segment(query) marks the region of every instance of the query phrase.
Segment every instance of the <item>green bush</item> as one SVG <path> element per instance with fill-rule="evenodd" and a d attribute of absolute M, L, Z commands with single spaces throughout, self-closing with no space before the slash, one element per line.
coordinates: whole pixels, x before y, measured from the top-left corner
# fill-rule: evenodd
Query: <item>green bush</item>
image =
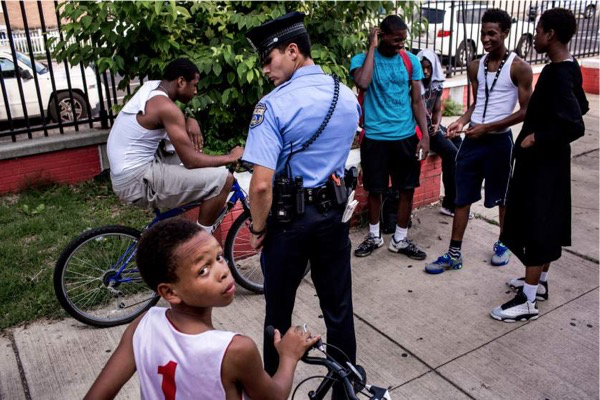
<path fill-rule="evenodd" d="M 464 110 L 463 104 L 454 101 L 450 99 L 447 99 L 443 101 L 442 106 L 443 109 L 442 114 L 444 116 L 460 116 L 463 114 Z"/>
<path fill-rule="evenodd" d="M 418 3 L 382 1 L 336 2 L 323 1 L 295 2 L 212 1 L 192 2 L 177 2 L 171 1 L 99 2 L 71 1 L 60 4 L 59 10 L 62 20 L 71 21 L 63 25 L 65 36 L 63 41 L 56 41 L 55 55 L 59 61 L 67 60 L 72 64 L 95 64 L 100 72 L 111 71 L 124 77 L 118 88 L 124 89 L 131 80 L 137 77 L 159 79 L 162 70 L 169 61 L 181 56 L 188 57 L 197 64 L 201 72 L 199 94 L 190 104 L 202 126 L 208 150 L 224 152 L 236 144 L 244 143 L 253 108 L 260 98 L 272 90 L 271 84 L 264 78 L 256 55 L 243 34 L 251 28 L 293 10 L 307 13 L 306 23 L 313 45 L 312 54 L 315 62 L 321 65 L 326 73 L 334 73 L 347 83 L 350 57 L 366 49 L 369 26 L 398 9 L 400 14 L 409 15 Z"/>

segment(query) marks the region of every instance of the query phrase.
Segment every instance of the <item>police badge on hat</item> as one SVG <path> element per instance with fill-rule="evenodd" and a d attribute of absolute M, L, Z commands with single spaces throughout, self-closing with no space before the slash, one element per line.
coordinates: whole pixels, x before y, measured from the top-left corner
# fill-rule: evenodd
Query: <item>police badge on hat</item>
<path fill-rule="evenodd" d="M 264 118 L 264 114 L 267 109 L 265 104 L 261 103 L 258 103 L 255 107 L 250 124 L 250 128 L 253 128 L 259 125 L 263 122 Z"/>
<path fill-rule="evenodd" d="M 262 62 L 274 47 L 291 39 L 302 34 L 308 34 L 303 22 L 306 14 L 299 12 L 290 12 L 290 13 L 265 23 L 257 27 L 253 28 L 246 33 L 246 37 L 252 46 L 258 53 Z"/>

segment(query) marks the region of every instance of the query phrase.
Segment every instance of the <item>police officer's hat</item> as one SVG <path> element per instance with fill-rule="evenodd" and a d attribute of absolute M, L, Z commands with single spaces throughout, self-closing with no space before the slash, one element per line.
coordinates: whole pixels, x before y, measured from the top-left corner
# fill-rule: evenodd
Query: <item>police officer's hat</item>
<path fill-rule="evenodd" d="M 285 15 L 265 23 L 252 29 L 246 33 L 246 37 L 252 46 L 258 53 L 261 60 L 265 59 L 273 48 L 280 44 L 285 42 L 301 34 L 308 34 L 304 24 L 304 20 L 305 14 L 300 12 L 290 12 Z"/>

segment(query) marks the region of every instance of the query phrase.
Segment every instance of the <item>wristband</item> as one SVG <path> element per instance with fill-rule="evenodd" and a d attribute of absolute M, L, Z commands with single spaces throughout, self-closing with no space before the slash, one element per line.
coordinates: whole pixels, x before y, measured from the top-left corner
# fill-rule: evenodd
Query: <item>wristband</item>
<path fill-rule="evenodd" d="M 253 225 L 253 223 L 251 222 L 248 227 L 249 230 L 252 234 L 260 237 L 261 236 L 266 232 L 266 225 L 262 230 L 258 231 L 254 230 Z"/>

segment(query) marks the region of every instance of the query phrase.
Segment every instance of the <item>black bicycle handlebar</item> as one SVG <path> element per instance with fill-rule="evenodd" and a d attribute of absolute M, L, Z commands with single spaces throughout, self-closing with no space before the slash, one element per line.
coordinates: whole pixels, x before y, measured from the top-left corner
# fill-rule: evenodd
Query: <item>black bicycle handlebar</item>
<path fill-rule="evenodd" d="M 365 387 L 373 397 L 369 399 L 374 400 L 386 399 L 387 389 L 366 385 L 366 373 L 363 367 L 353 365 L 347 360 L 347 368 L 332 358 L 325 350 L 326 345 L 319 339 L 303 356 L 301 360 L 307 364 L 326 366 L 328 372 L 316 390 L 309 392 L 308 397 L 312 400 L 322 400 L 331 388 L 337 382 L 341 382 L 344 386 L 347 395 L 349 400 L 358 400 L 357 394 Z M 265 328 L 266 340 L 273 341 L 275 328 L 269 325 Z M 320 351 L 325 354 L 325 357 L 317 357 L 309 356 L 309 352 L 314 349 Z"/>

